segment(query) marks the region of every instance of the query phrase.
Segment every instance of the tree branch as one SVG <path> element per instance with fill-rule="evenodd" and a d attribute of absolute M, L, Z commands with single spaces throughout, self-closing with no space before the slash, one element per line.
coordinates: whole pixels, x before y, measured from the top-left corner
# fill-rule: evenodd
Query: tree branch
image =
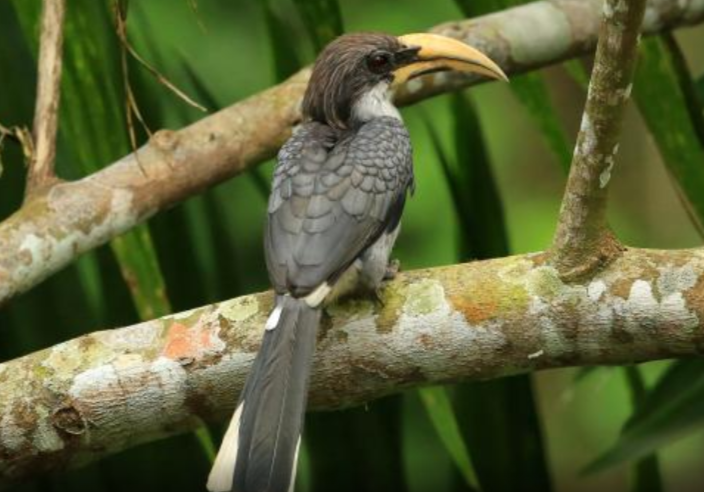
<path fill-rule="evenodd" d="M 704 353 L 704 250 L 664 251 L 634 249 L 627 251 L 586 284 L 566 284 L 541 253 L 407 273 L 383 289 L 384 307 L 365 301 L 350 301 L 330 308 L 323 319 L 312 380 L 310 406 L 315 409 L 343 408 L 420 385 L 484 379 L 541 369 L 596 364 L 621 364 Z M 247 296 L 125 328 L 93 333 L 0 365 L 0 486 L 37 474 L 83 464 L 139 444 L 194 429 L 202 419 L 217 420 L 230 416 L 260 341 L 261 331 L 272 304 L 271 292 Z"/>
<path fill-rule="evenodd" d="M 592 273 L 619 254 L 622 247 L 609 229 L 606 220 L 608 186 L 618 150 L 624 111 L 631 92 L 641 26 L 645 10 L 645 0 L 605 0 L 603 20 L 585 108 L 560 213 L 552 250 L 552 260 L 565 279 Z"/>
<path fill-rule="evenodd" d="M 138 150 L 139 160 L 133 153 L 97 173 L 73 183 L 60 183 L 38 194 L 0 226 L 0 304 L 17 294 L 27 290 L 66 265 L 82 253 L 100 245 L 140 223 L 159 211 L 272 157 L 299 118 L 298 107 L 310 73 L 306 69 L 285 82 L 176 132 L 168 130 L 157 132 L 148 144 Z M 527 71 L 589 52 L 596 44 L 601 8 L 601 0 L 562 0 L 554 2 L 541 1 L 487 16 L 438 26 L 434 31 L 460 39 L 484 50 L 509 73 Z M 649 0 L 645 31 L 652 33 L 677 26 L 701 21 L 704 17 L 704 5 L 700 1 Z M 398 95 L 400 104 L 408 104 L 439 93 L 457 89 L 475 83 L 476 79 L 446 74 L 438 74 L 412 84 Z"/>
<path fill-rule="evenodd" d="M 56 144 L 62 63 L 63 31 L 65 12 L 65 0 L 44 0 L 43 4 L 38 67 L 38 80 L 33 129 L 34 151 L 29 162 L 25 199 L 29 198 L 40 190 L 55 182 L 54 164 L 56 151 Z"/>

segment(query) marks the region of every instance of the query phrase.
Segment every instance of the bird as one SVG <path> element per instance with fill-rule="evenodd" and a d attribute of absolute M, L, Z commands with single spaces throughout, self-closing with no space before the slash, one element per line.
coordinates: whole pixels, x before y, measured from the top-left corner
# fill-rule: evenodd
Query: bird
<path fill-rule="evenodd" d="M 293 492 L 317 330 L 323 308 L 340 297 L 355 292 L 375 292 L 392 271 L 389 255 L 398 235 L 405 202 L 414 189 L 411 138 L 392 99 L 393 89 L 421 75 L 449 70 L 475 73 L 497 79 L 508 80 L 499 66 L 480 51 L 460 41 L 436 34 L 420 33 L 395 36 L 383 33 L 368 32 L 344 34 L 327 45 L 316 59 L 302 103 L 302 121 L 278 153 L 268 205 L 264 243 L 266 264 L 276 300 L 263 331 L 263 338 L 210 473 L 207 488 L 212 492 Z"/>

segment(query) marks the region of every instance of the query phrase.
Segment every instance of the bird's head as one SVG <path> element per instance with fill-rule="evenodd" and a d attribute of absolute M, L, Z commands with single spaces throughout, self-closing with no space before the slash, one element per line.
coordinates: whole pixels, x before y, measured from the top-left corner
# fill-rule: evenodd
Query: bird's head
<path fill-rule="evenodd" d="M 324 49 L 316 60 L 303 103 L 304 116 L 341 129 L 348 128 L 389 111 L 395 111 L 389 100 L 391 88 L 419 76 L 430 73 L 451 70 L 477 73 L 497 79 L 507 80 L 506 75 L 492 60 L 477 50 L 455 39 L 428 33 L 411 34 L 398 37 L 379 33 L 355 33 L 341 36 L 332 42 Z"/>

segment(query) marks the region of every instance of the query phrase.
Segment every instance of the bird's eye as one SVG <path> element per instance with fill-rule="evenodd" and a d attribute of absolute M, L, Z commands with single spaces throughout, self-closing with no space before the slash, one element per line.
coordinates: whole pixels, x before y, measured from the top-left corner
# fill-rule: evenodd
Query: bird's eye
<path fill-rule="evenodd" d="M 367 61 L 368 68 L 374 73 L 382 73 L 386 71 L 390 68 L 391 62 L 391 54 L 384 52 L 371 53 L 373 54 L 368 56 Z"/>

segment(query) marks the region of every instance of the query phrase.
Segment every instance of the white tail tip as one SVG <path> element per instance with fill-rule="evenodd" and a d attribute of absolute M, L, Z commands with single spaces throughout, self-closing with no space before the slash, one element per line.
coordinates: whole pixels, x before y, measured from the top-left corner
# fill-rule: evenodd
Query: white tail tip
<path fill-rule="evenodd" d="M 299 436 L 294 457 L 293 463 L 293 467 L 288 492 L 294 492 L 298 463 L 298 458 L 300 449 L 301 441 L 301 437 Z"/>
<path fill-rule="evenodd" d="M 272 312 L 267 320 L 265 327 L 266 330 L 272 330 L 276 328 L 279 322 L 283 309 L 282 305 L 278 305 Z"/>
<path fill-rule="evenodd" d="M 211 492 L 228 492 L 232 489 L 234 474 L 234 470 L 238 452 L 238 447 L 240 423 L 244 400 L 238 406 L 234 413 L 222 442 L 209 476 L 207 484 L 207 489 Z"/>

